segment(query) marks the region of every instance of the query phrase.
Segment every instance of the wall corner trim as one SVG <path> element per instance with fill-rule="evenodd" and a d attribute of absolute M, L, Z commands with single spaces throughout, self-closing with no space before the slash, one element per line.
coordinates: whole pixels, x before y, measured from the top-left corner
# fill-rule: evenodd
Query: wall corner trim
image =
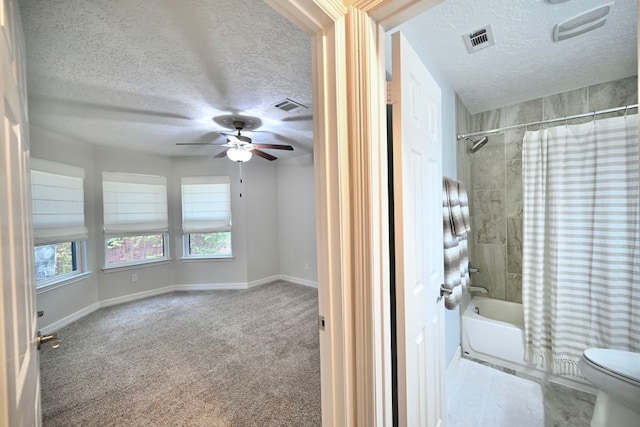
<path fill-rule="evenodd" d="M 286 275 L 280 275 L 279 278 L 281 280 L 296 284 L 313 288 L 317 289 L 318 287 L 318 282 L 313 281 L 305 279 L 294 277 Z"/>
<path fill-rule="evenodd" d="M 281 280 L 282 276 L 280 275 L 275 275 L 264 278 L 256 280 L 249 282 L 246 284 L 247 288 L 251 288 L 262 285 L 266 284 L 279 280 Z"/>

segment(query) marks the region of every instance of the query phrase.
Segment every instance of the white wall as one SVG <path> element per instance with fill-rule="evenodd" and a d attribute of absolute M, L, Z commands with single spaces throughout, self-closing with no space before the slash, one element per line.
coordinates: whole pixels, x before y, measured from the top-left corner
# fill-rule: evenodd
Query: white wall
<path fill-rule="evenodd" d="M 278 195 L 280 258 L 280 274 L 308 281 L 308 285 L 317 284 L 316 218 L 315 211 L 313 158 L 311 154 L 281 161 L 278 166 Z"/>
<path fill-rule="evenodd" d="M 98 199 L 94 189 L 95 185 L 93 151 L 91 147 L 85 144 L 67 139 L 32 126 L 30 130 L 30 151 L 32 157 L 49 160 L 85 168 L 85 215 L 90 241 L 95 241 L 97 235 L 96 204 Z M 97 269 L 97 260 L 96 251 L 88 247 L 88 270 L 94 273 L 83 279 L 64 287 L 38 294 L 37 299 L 37 309 L 45 312 L 44 317 L 39 320 L 40 326 L 49 324 L 98 303 L 99 299 L 97 278 L 95 273 Z"/>
<path fill-rule="evenodd" d="M 173 252 L 176 260 L 174 266 L 176 277 L 176 284 L 244 284 L 248 283 L 247 265 L 248 261 L 247 250 L 247 231 L 246 224 L 247 220 L 244 199 L 240 197 L 241 190 L 238 165 L 225 158 L 217 159 L 210 157 L 191 158 L 173 158 L 172 167 L 173 176 L 172 185 L 169 189 L 169 207 L 173 218 L 172 229 Z M 232 219 L 232 244 L 233 260 L 181 260 L 182 252 L 181 205 L 180 176 L 208 176 L 206 175 L 223 176 L 230 176 Z"/>
<path fill-rule="evenodd" d="M 280 160 L 273 162 L 258 158 L 243 166 L 244 170 L 244 192 L 242 198 L 245 204 L 247 239 L 247 273 L 249 282 L 280 275 L 280 257 L 278 207 L 278 170 Z"/>
<path fill-rule="evenodd" d="M 202 285 L 210 287 L 236 287 L 262 283 L 283 275 L 297 283 L 314 284 L 318 281 L 315 250 L 315 215 L 313 167 L 310 155 L 295 159 L 272 162 L 257 158 L 243 166 L 244 184 L 240 184 L 239 165 L 226 159 L 215 159 L 208 157 L 170 158 L 126 150 L 94 146 L 73 140 L 33 127 L 31 131 L 31 154 L 35 157 L 85 168 L 85 219 L 89 231 L 88 252 L 88 276 L 55 289 L 48 290 L 37 295 L 37 309 L 45 311 L 45 317 L 41 319 L 41 328 L 99 307 L 100 303 L 127 298 L 138 293 L 152 293 L 172 285 Z M 104 249 L 102 191 L 102 170 L 167 176 L 169 207 L 170 262 L 104 271 Z M 222 175 L 230 177 L 231 184 L 233 260 L 182 260 L 180 176 Z M 138 281 L 132 282 L 132 274 L 136 274 Z"/>
<path fill-rule="evenodd" d="M 165 176 L 168 182 L 172 182 L 171 169 L 171 159 L 146 153 L 102 147 L 93 147 L 94 167 L 92 171 L 94 177 L 95 205 L 96 222 L 99 228 L 95 234 L 96 238 L 89 241 L 90 247 L 98 256 L 98 265 L 96 269 L 99 295 L 100 300 L 104 300 L 121 297 L 125 295 L 148 291 L 169 286 L 175 284 L 175 276 L 173 267 L 171 263 L 136 268 L 131 270 L 115 270 L 103 271 L 105 253 L 104 236 L 102 232 L 103 216 L 102 191 L 102 171 L 134 173 Z M 170 212 L 169 217 L 169 223 L 173 224 L 176 219 Z M 138 282 L 132 282 L 132 273 L 137 274 Z"/>

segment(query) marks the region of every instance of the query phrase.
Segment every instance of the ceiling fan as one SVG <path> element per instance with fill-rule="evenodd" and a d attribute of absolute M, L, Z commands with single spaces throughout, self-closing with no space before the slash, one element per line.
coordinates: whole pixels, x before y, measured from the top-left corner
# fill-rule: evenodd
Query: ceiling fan
<path fill-rule="evenodd" d="M 175 145 L 216 145 L 228 148 L 217 155 L 213 158 L 221 158 L 227 156 L 230 160 L 238 162 L 246 162 L 250 160 L 253 154 L 271 161 L 278 159 L 274 156 L 260 149 L 272 149 L 292 151 L 294 149 L 291 145 L 277 144 L 257 144 L 252 142 L 252 139 L 241 134 L 242 131 L 245 127 L 245 122 L 241 120 L 234 120 L 233 125 L 238 134 L 221 134 L 226 136 L 227 140 L 225 144 L 209 143 L 178 143 Z"/>

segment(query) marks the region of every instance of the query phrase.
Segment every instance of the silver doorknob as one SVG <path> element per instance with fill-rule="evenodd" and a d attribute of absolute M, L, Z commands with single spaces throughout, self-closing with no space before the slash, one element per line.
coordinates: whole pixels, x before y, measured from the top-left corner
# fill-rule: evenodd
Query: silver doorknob
<path fill-rule="evenodd" d="M 453 292 L 453 290 L 446 288 L 444 284 L 441 284 L 440 287 L 440 297 L 444 297 L 446 295 L 451 295 Z"/>
<path fill-rule="evenodd" d="M 37 340 L 37 349 L 40 350 L 43 344 L 50 342 L 51 343 L 51 347 L 55 349 L 59 347 L 61 342 L 59 338 L 58 333 L 54 333 L 46 335 L 42 335 L 39 331 L 38 333 Z"/>

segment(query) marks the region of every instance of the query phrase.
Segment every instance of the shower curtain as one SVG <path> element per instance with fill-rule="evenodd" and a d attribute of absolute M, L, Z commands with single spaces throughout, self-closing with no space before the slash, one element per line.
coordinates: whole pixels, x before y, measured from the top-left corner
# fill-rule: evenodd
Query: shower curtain
<path fill-rule="evenodd" d="M 524 234 L 523 253 L 523 301 L 525 317 L 525 338 L 529 360 L 558 375 L 580 376 L 577 363 L 584 349 L 595 347 L 640 351 L 640 227 L 638 114 L 597 120 L 577 125 L 566 125 L 525 133 L 523 144 Z"/>

